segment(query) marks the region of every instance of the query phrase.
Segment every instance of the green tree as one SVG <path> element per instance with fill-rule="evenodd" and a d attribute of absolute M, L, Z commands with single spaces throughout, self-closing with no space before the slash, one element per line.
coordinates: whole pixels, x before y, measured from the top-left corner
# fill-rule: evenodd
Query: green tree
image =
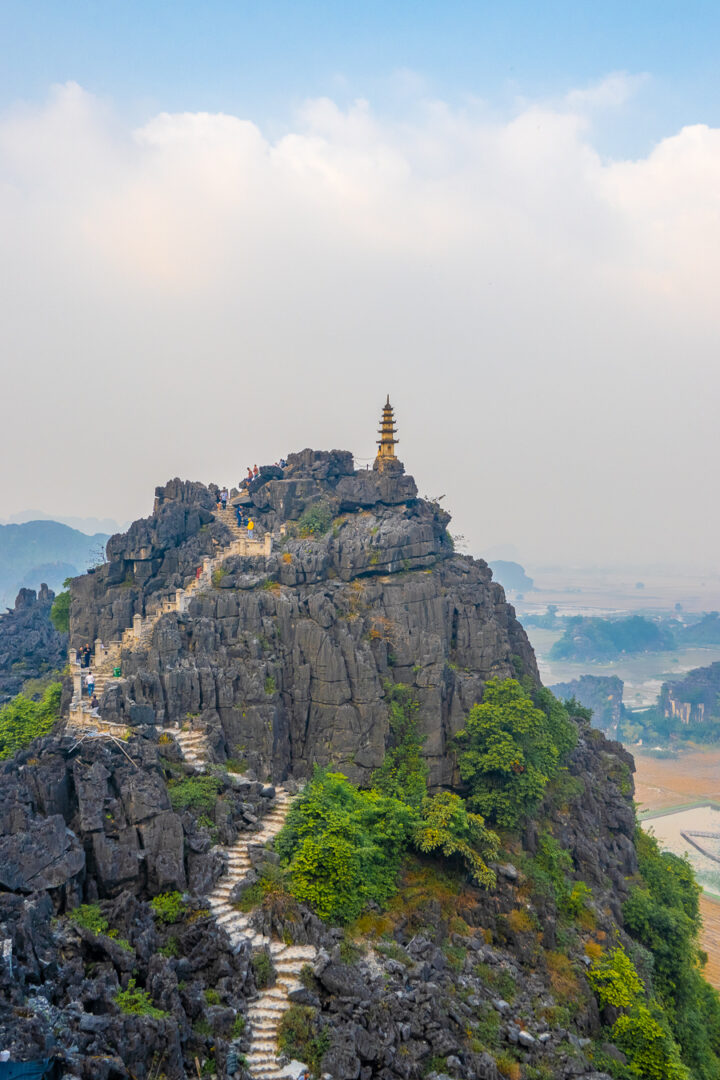
<path fill-rule="evenodd" d="M 35 702 L 21 693 L 0 709 L 0 760 L 12 757 L 16 753 L 35 739 L 50 733 L 60 716 L 60 708 L 62 684 L 58 682 L 50 685 L 39 702 Z"/>
<path fill-rule="evenodd" d="M 631 1074 L 645 1080 L 693 1080 L 692 1074 L 682 1062 L 677 1046 L 661 1017 L 655 1017 L 647 1006 L 640 1004 L 630 1013 L 619 1016 L 612 1029 L 613 1040 L 628 1056 Z"/>
<path fill-rule="evenodd" d="M 629 1008 L 643 992 L 644 988 L 633 963 L 623 948 L 618 947 L 609 952 L 605 952 L 592 966 L 587 976 L 602 1006 L 608 1005 L 619 1008 Z"/>
<path fill-rule="evenodd" d="M 370 900 L 383 905 L 395 891 L 400 860 L 412 833 L 415 818 L 412 809 L 397 799 L 386 797 L 376 791 L 360 791 L 340 774 L 318 770 L 304 792 L 292 805 L 283 829 L 276 839 L 276 849 L 289 872 L 292 892 L 299 901 L 309 903 L 321 917 L 341 922 L 355 918 Z"/>
<path fill-rule="evenodd" d="M 499 837 L 485 827 L 484 819 L 479 815 L 468 812 L 465 802 L 458 795 L 448 792 L 442 792 L 423 800 L 420 819 L 414 830 L 412 838 L 414 846 L 423 853 L 440 852 L 446 857 L 459 857 L 465 864 L 471 875 L 478 884 L 487 887 L 492 887 L 496 880 L 494 872 L 487 866 L 487 861 L 496 858 L 499 848 Z"/>
<path fill-rule="evenodd" d="M 386 699 L 388 703 L 390 742 L 382 764 L 374 773 L 372 779 L 373 787 L 385 796 L 399 799 L 419 810 L 426 795 L 428 768 L 421 751 L 424 739 L 418 732 L 417 725 L 418 704 L 410 687 L 402 683 L 395 684 L 388 682 L 385 686 Z"/>
<path fill-rule="evenodd" d="M 541 706 L 537 706 L 528 692 L 514 679 L 492 680 L 486 684 L 482 703 L 473 707 L 468 715 L 465 727 L 455 738 L 460 751 L 459 769 L 470 790 L 470 807 L 493 823 L 512 828 L 517 827 L 524 815 L 540 798 L 549 779 L 557 774 L 562 758 L 573 746 L 576 735 L 565 710 L 546 690 L 537 695 Z"/>
<path fill-rule="evenodd" d="M 660 852 L 656 839 L 637 829 L 635 839 L 639 867 L 644 883 L 632 889 L 623 909 L 626 930 L 652 953 L 654 991 L 666 1014 L 673 1034 L 681 1049 L 682 1059 L 697 1080 L 712 1080 L 720 1075 L 720 996 L 705 981 L 700 973 L 697 940 L 699 921 L 699 889 L 688 861 L 668 852 Z"/>
<path fill-rule="evenodd" d="M 69 634 L 70 599 L 70 592 L 67 590 L 58 594 L 55 598 L 51 607 L 50 616 L 53 625 L 58 632 Z"/>

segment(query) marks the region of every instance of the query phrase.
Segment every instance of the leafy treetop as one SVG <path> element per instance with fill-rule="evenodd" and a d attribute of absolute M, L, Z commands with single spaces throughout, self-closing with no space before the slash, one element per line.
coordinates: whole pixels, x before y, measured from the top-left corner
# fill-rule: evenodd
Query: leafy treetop
<path fill-rule="evenodd" d="M 562 760 L 573 747 L 577 737 L 575 728 L 562 705 L 545 688 L 537 692 L 535 701 L 516 679 L 491 679 L 486 685 L 482 704 L 475 705 L 468 715 L 465 727 L 455 738 L 460 751 L 459 769 L 470 790 L 470 806 L 492 822 L 511 828 L 517 827 L 525 814 L 541 797 L 548 781 L 558 773 Z"/>

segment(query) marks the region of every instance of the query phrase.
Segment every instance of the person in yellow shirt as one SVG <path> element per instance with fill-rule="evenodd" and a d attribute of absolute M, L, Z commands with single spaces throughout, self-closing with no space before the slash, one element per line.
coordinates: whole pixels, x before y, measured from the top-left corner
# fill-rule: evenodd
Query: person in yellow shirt
<path fill-rule="evenodd" d="M 249 519 L 247 525 L 247 529 L 249 534 L 253 534 L 252 533 L 254 529 L 254 521 L 251 519 Z"/>

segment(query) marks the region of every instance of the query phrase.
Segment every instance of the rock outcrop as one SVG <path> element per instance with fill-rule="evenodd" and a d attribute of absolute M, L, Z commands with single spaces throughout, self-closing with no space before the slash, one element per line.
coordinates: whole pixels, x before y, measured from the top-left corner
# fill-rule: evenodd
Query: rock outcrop
<path fill-rule="evenodd" d="M 0 616 L 0 705 L 20 692 L 25 682 L 42 677 L 63 667 L 67 658 L 67 635 L 57 632 L 50 619 L 50 612 L 55 595 L 44 583 L 38 592 L 32 589 L 24 588 L 19 591 L 13 608 Z"/>
<path fill-rule="evenodd" d="M 447 527 L 450 517 L 436 504 L 419 499 L 413 479 L 399 472 L 354 471 L 349 453 L 306 451 L 289 457 L 287 469 L 265 468 L 240 500 L 246 515 L 254 520 L 255 536 L 273 533 L 273 552 L 266 558 L 235 556 L 213 575 L 214 587 L 193 597 L 187 612 L 168 614 L 157 622 L 149 651 L 124 653 L 121 681 L 107 688 L 102 703 L 103 718 L 130 723 L 134 706 L 149 706 L 160 725 L 192 719 L 193 726 L 206 731 L 216 759 L 240 758 L 258 774 L 277 780 L 307 777 L 315 764 L 334 764 L 362 784 L 383 759 L 388 734 L 385 683 L 404 682 L 416 689 L 432 785 L 451 783 L 454 769 L 448 744 L 488 678 L 525 674 L 538 681 L 535 659 L 527 638 L 485 562 L 456 554 Z M 73 582 L 71 616 L 72 641 L 113 639 L 162 597 L 191 582 L 199 562 L 227 542 L 227 528 L 213 514 L 217 489 L 174 481 L 157 492 L 155 514 L 108 543 L 108 566 Z"/>

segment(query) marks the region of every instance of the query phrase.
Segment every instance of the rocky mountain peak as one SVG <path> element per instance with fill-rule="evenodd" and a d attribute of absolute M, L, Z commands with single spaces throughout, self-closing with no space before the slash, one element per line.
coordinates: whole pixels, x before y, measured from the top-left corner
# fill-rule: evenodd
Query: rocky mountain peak
<path fill-rule="evenodd" d="M 108 564 L 72 583 L 71 643 L 116 639 L 140 616 L 193 583 L 204 560 L 230 550 L 237 511 L 254 538 L 271 537 L 271 548 L 261 553 L 229 555 L 212 575 L 212 588 L 196 591 L 186 610 L 160 618 L 144 651 L 126 650 L 121 679 L 108 684 L 102 702 L 103 715 L 120 722 L 151 718 L 161 724 L 188 721 L 206 732 L 216 760 L 239 757 L 258 774 L 276 779 L 308 776 L 315 764 L 334 764 L 362 784 L 382 761 L 388 733 L 386 684 L 403 682 L 417 695 L 433 785 L 452 783 L 454 764 L 448 745 L 469 707 L 481 698 L 485 679 L 525 673 L 538 680 L 534 656 L 525 634 L 485 562 L 454 553 L 448 514 L 436 503 L 418 498 L 416 482 L 401 467 L 356 471 L 350 452 L 306 450 L 289 455 L 284 466 L 263 466 L 247 487 L 232 490 L 229 511 L 218 510 L 219 487 L 176 480 L 156 489 L 154 513 L 108 543 Z"/>

